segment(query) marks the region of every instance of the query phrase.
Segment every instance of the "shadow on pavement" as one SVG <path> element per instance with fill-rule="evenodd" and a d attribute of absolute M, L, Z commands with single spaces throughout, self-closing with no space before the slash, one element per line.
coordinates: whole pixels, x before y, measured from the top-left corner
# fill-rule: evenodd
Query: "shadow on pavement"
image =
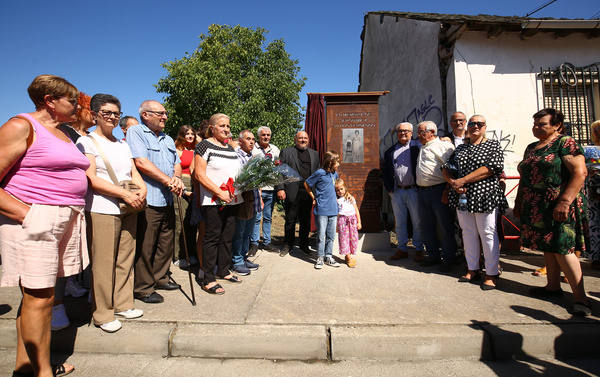
<path fill-rule="evenodd" d="M 538 358 L 530 354 L 523 350 L 523 337 L 521 334 L 503 329 L 488 322 L 483 322 L 472 320 L 472 328 L 484 331 L 484 336 L 482 350 L 481 361 L 485 364 L 498 375 L 533 376 L 547 375 L 550 376 L 587 376 L 581 366 L 578 366 L 577 360 L 560 360 L 564 363 L 573 367 L 556 364 L 550 361 Z M 508 360 L 514 360 L 509 374 L 507 373 L 506 364 L 502 362 Z M 600 367 L 593 370 L 587 371 L 595 375 L 600 370 Z M 498 341 L 502 343 L 502 347 L 499 347 Z M 560 335 L 556 341 L 559 342 Z"/>
<path fill-rule="evenodd" d="M 0 315 L 3 315 L 11 311 L 12 309 L 12 307 L 10 305 L 6 304 L 0 304 Z"/>

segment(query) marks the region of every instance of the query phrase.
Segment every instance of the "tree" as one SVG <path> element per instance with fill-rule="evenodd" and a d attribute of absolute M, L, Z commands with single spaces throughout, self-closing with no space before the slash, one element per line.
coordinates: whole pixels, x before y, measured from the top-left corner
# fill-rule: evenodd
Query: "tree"
<path fill-rule="evenodd" d="M 285 50 L 285 42 L 280 39 L 272 41 L 265 46 L 266 29 L 212 24 L 208 29 L 208 34 L 201 34 L 198 48 L 191 54 L 187 53 L 180 59 L 161 64 L 167 71 L 169 75 L 160 79 L 156 87 L 158 92 L 166 93 L 165 106 L 169 113 L 169 120 L 165 130 L 171 134 L 176 133 L 179 126 L 186 124 L 196 125 L 216 112 L 225 113 L 231 117 L 232 132 L 235 137 L 242 129 L 250 129 L 255 132 L 259 126 L 269 126 L 272 130 L 274 144 L 282 148 L 292 144 L 294 134 L 299 130 L 303 116 L 298 94 L 304 85 L 306 78 L 298 76 L 300 70 L 297 60 L 293 60 Z"/>

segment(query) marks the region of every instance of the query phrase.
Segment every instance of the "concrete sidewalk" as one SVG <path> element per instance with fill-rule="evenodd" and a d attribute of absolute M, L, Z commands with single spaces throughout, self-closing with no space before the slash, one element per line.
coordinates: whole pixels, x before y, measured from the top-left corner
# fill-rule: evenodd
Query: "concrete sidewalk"
<path fill-rule="evenodd" d="M 304 360 L 353 360 L 368 359 L 391 360 L 479 359 L 492 360 L 529 357 L 598 357 L 600 346 L 600 273 L 589 269 L 587 263 L 583 263 L 586 289 L 592 299 L 594 316 L 587 318 L 574 317 L 566 311 L 573 298 L 569 292 L 561 299 L 545 301 L 527 296 L 528 287 L 545 285 L 545 278 L 531 276 L 531 271 L 543 263 L 541 254 L 504 255 L 501 261 L 504 270 L 497 290 L 483 292 L 478 285 L 457 282 L 457 277 L 464 272 L 462 265 L 447 274 L 439 273 L 436 267 L 422 268 L 410 259 L 394 262 L 388 261 L 394 250 L 365 250 L 359 255 L 357 268 L 324 266 L 320 271 L 313 269 L 313 262 L 297 249 L 284 258 L 260 250 L 254 261 L 262 266 L 244 278 L 242 284 L 221 283 L 227 292 L 222 296 L 209 295 L 195 285 L 197 306 L 193 306 L 180 291 L 162 292 L 166 302 L 155 306 L 137 301 L 135 306 L 144 310 L 144 316 L 137 320 L 124 321 L 123 329 L 110 335 L 88 324 L 90 315 L 85 298 L 67 301 L 68 312 L 73 321 L 72 327 L 53 333 L 53 350 L 59 353 L 87 353 L 142 354 L 175 357 L 240 358 Z M 19 289 L 1 288 L 0 293 L 0 348 L 15 348 L 14 320 L 20 299 Z M 189 296 L 190 291 L 187 273 L 173 266 L 174 278 Z M 570 292 L 570 288 L 563 283 L 563 289 Z"/>

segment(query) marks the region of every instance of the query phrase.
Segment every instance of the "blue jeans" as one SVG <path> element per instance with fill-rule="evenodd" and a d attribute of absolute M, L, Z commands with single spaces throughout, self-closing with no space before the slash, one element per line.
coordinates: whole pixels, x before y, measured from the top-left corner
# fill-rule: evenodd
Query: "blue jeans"
<path fill-rule="evenodd" d="M 330 256 L 332 255 L 333 245 L 335 237 L 336 229 L 337 215 L 330 216 L 316 215 L 315 217 L 317 222 L 318 232 L 318 257 Z"/>
<path fill-rule="evenodd" d="M 252 233 L 250 239 L 250 243 L 257 245 L 260 239 L 260 224 L 262 219 L 263 244 L 267 245 L 271 243 L 271 229 L 272 213 L 275 202 L 273 199 L 274 191 L 272 190 L 267 191 L 263 190 L 261 195 L 264 205 L 263 211 L 257 213 L 255 218 L 255 222 Z"/>
<path fill-rule="evenodd" d="M 236 219 L 235 230 L 232 242 L 232 265 L 240 264 L 244 263 L 245 258 L 249 248 L 250 236 L 254 227 L 255 218 L 253 216 L 251 219 L 245 220 Z"/>
<path fill-rule="evenodd" d="M 405 251 L 408 239 L 407 220 L 409 212 L 413 230 L 413 244 L 417 251 L 423 251 L 424 249 L 422 233 L 420 212 L 417 189 L 416 188 L 406 189 L 396 188 L 394 192 L 390 194 L 391 198 L 391 202 L 395 219 L 395 229 L 398 242 L 398 249 Z"/>
<path fill-rule="evenodd" d="M 440 246 L 442 250 L 441 256 L 446 264 L 454 261 L 456 250 L 456 244 L 454 238 L 454 228 L 453 219 L 449 207 L 441 202 L 442 194 L 445 188 L 445 184 L 440 184 L 432 186 L 418 189 L 418 193 L 420 209 L 421 227 L 421 233 L 423 234 L 428 256 L 435 258 L 440 258 Z"/>

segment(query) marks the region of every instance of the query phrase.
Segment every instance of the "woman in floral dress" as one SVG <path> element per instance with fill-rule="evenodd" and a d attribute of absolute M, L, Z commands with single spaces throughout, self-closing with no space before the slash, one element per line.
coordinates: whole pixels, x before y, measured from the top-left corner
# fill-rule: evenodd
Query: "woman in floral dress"
<path fill-rule="evenodd" d="M 540 140 L 531 144 L 526 148 L 523 161 L 518 166 L 521 177 L 514 210 L 515 216 L 521 219 L 521 240 L 524 247 L 543 251 L 547 272 L 547 286 L 531 288 L 530 293 L 537 297 L 555 297 L 563 294 L 560 284 L 560 270 L 565 273 L 574 294 L 573 314 L 587 315 L 591 313 L 590 304 L 584 289 L 581 267 L 575 251 L 586 252 L 589 242 L 588 237 L 587 204 L 582 189 L 587 173 L 582 149 L 572 137 L 562 135 L 564 117 L 561 112 L 549 107 L 534 114 L 533 135 Z"/>
<path fill-rule="evenodd" d="M 591 261 L 592 268 L 600 269 L 600 120 L 597 120 L 590 125 L 592 144 L 584 147 L 584 152 L 586 159 L 586 163 L 588 170 L 587 186 L 588 202 L 588 211 L 590 234 L 590 247 L 587 251 L 587 256 Z"/>

